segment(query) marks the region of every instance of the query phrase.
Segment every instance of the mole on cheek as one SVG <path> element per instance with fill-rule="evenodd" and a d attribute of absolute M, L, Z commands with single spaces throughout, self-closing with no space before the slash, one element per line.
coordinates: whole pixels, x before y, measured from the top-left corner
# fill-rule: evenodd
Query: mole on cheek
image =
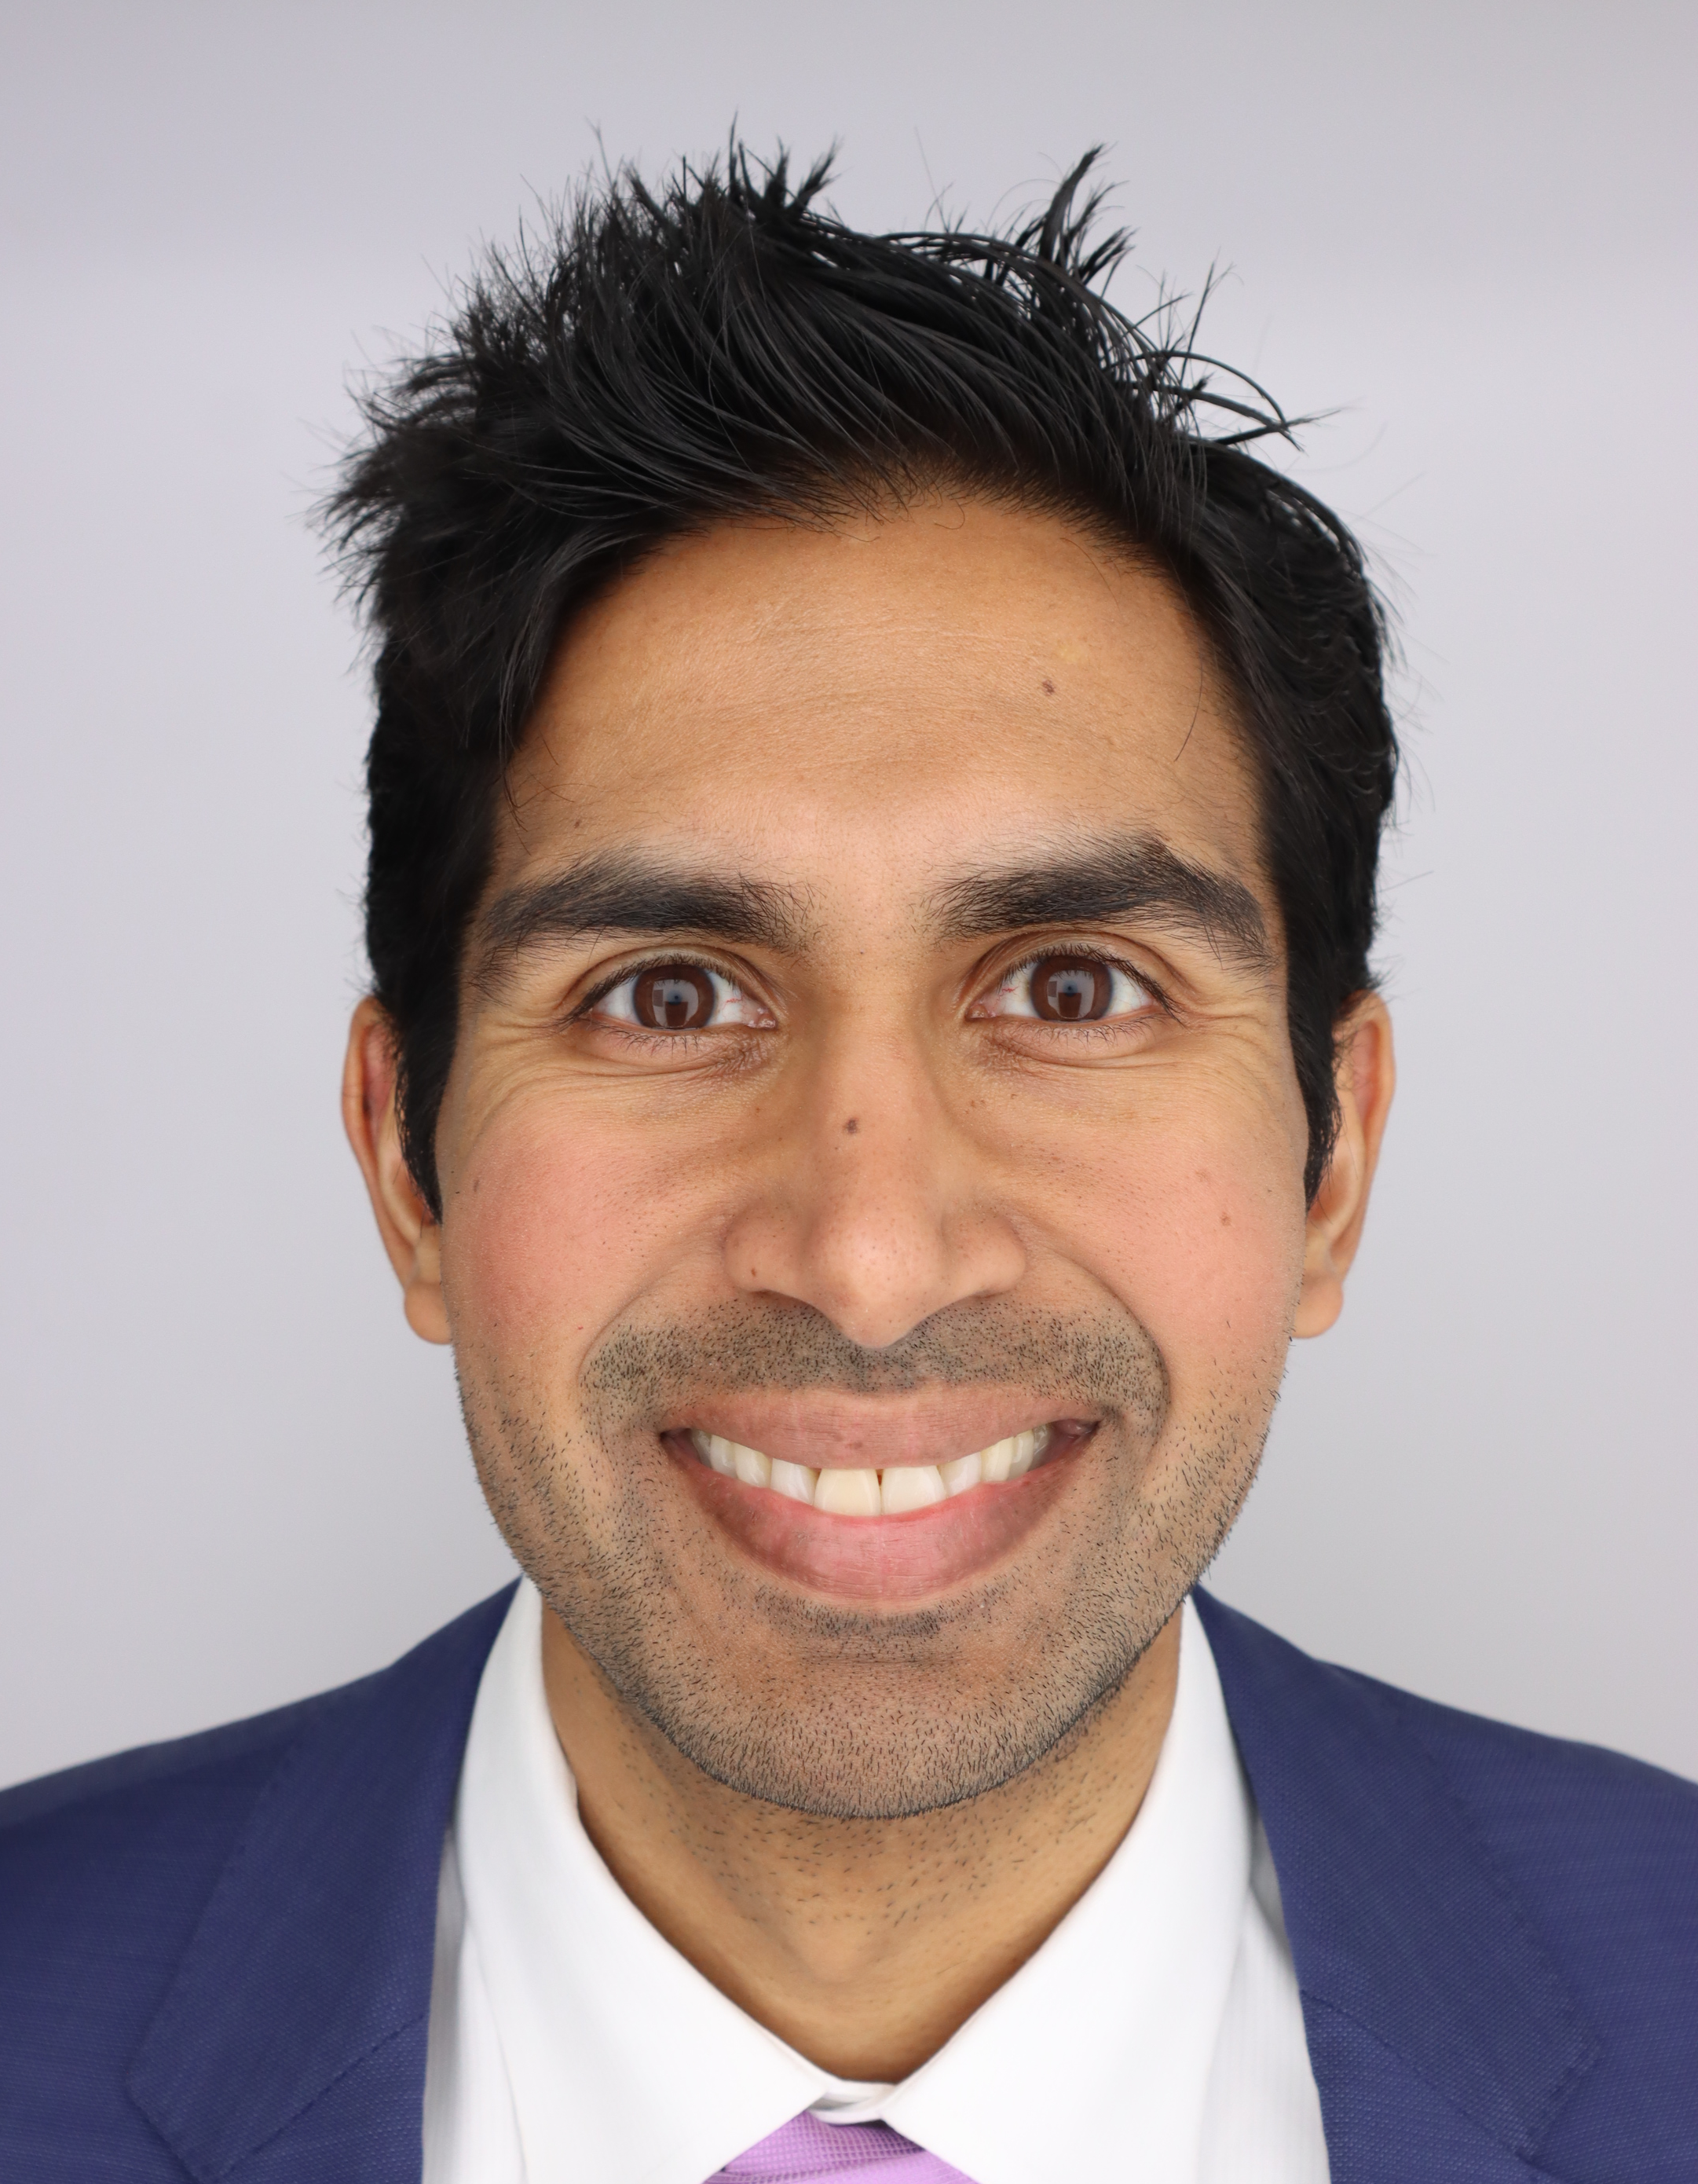
<path fill-rule="evenodd" d="M 859 1126 L 857 1118 L 850 1117 L 846 1120 L 843 1128 L 845 1134 L 852 1135 L 857 1134 Z"/>

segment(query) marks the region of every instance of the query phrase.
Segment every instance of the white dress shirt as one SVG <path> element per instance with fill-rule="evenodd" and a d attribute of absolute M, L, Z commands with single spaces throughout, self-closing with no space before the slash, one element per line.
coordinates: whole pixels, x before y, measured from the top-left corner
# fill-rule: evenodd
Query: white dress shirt
<path fill-rule="evenodd" d="M 1207 1638 L 1190 1602 L 1184 1607 L 1176 1705 L 1153 1778 L 1135 1823 L 1089 1888 L 1038 1950 L 925 2064 L 894 2087 L 835 2080 L 747 2015 L 679 1954 L 623 1893 L 586 1836 L 543 1690 L 540 1597 L 527 1580 L 518 1591 L 481 1681 L 442 1871 L 425 2105 L 425 2184 L 699 2184 L 805 2108 L 837 2122 L 882 2120 L 981 2184 L 1325 2184 L 1328 2160 L 1272 1867 L 1233 1741 Z"/>

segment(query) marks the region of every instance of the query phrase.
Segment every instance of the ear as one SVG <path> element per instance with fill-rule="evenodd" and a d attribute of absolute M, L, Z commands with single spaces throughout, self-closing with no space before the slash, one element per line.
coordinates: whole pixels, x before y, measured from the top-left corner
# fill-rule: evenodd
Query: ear
<path fill-rule="evenodd" d="M 396 1039 L 393 1025 L 375 997 L 368 996 L 359 1004 L 352 1022 L 343 1073 L 342 1111 L 345 1130 L 364 1175 L 381 1239 L 403 1289 L 405 1316 L 415 1333 L 426 1340 L 445 1344 L 451 1339 L 441 1281 L 440 1232 L 406 1165 L 403 1152 L 397 1099 Z"/>
<path fill-rule="evenodd" d="M 1294 1331 L 1299 1336 L 1313 1336 L 1328 1330 L 1343 1310 L 1344 1283 L 1357 1250 L 1395 1080 L 1391 1022 L 1385 1005 L 1377 994 L 1358 995 L 1337 1026 L 1335 1078 L 1340 1120 L 1333 1149 L 1307 1218 L 1303 1277 Z"/>

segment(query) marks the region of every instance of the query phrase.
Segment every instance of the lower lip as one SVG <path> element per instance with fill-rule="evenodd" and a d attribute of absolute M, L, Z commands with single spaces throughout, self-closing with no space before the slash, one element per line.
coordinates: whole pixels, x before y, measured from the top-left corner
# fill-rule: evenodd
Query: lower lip
<path fill-rule="evenodd" d="M 908 1604 L 983 1576 L 1012 1553 L 1038 1528 L 1070 1479 L 1074 1461 L 1094 1430 L 1094 1427 L 1060 1427 L 1044 1463 L 1015 1481 L 979 1487 L 932 1507 L 887 1517 L 844 1517 L 818 1510 L 777 1493 L 724 1477 L 703 1463 L 685 1435 L 664 1435 L 662 1440 L 707 1516 L 754 1563 L 805 1591 L 844 1600 Z"/>

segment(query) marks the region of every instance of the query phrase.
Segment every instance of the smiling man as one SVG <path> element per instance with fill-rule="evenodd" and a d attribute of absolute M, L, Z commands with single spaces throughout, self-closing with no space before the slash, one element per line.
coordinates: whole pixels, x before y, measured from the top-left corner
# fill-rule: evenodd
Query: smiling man
<path fill-rule="evenodd" d="M 863 237 L 738 161 L 653 199 L 627 179 L 585 199 L 546 254 L 487 270 L 438 348 L 376 394 L 335 513 L 379 637 L 367 926 L 375 981 L 348 1043 L 345 1116 L 413 1329 L 454 1349 L 472 1456 L 525 1580 L 378 1677 L 281 1713 L 24 1789 L 0 1807 L 8 2025 L 0 2120 L 8 2176 L 657 2184 L 879 2174 L 892 2184 L 1689 2179 L 1698 2175 L 1698 1796 L 1635 1763 L 1487 1724 L 1314 1663 L 1194 1590 L 1252 1484 L 1292 1340 L 1338 1317 L 1393 1091 L 1391 1031 L 1369 972 L 1378 839 L 1395 775 L 1376 602 L 1337 521 L 1242 444 L 1281 422 L 1107 306 L 1072 183 L 1020 235 Z"/>

